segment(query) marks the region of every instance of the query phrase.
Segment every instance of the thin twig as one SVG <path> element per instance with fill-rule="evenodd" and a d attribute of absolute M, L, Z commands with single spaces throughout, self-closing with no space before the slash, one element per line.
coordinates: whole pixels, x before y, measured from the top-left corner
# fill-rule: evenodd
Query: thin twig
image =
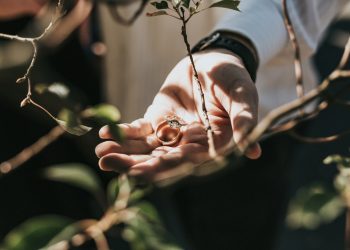
<path fill-rule="evenodd" d="M 247 149 L 252 143 L 257 142 L 268 129 L 280 119 L 299 109 L 304 107 L 322 95 L 329 87 L 330 83 L 341 78 L 350 77 L 350 71 L 346 71 L 337 69 L 331 73 L 316 89 L 312 90 L 306 94 L 303 98 L 295 100 L 271 111 L 268 115 L 264 117 L 242 143 L 244 146 L 243 148 Z"/>
<path fill-rule="evenodd" d="M 293 130 L 288 132 L 288 134 L 292 136 L 294 138 L 302 142 L 307 143 L 315 144 L 316 143 L 326 143 L 333 142 L 341 138 L 350 134 L 350 130 L 345 131 L 331 136 L 323 137 L 309 137 L 301 135 L 295 131 Z"/>
<path fill-rule="evenodd" d="M 300 48 L 292 22 L 289 13 L 287 5 L 287 0 L 282 0 L 282 4 L 284 17 L 285 24 L 290 40 L 292 43 L 294 50 L 294 64 L 296 80 L 296 90 L 298 98 L 302 98 L 304 94 L 304 90 L 303 75 L 301 57 Z"/>
<path fill-rule="evenodd" d="M 63 240 L 47 248 L 49 250 L 65 250 L 71 247 L 80 247 L 90 240 L 94 240 L 99 250 L 108 250 L 109 248 L 108 243 L 105 237 L 105 233 L 111 229 L 114 226 L 131 219 L 136 216 L 136 212 L 132 208 L 128 210 L 128 201 L 130 197 L 130 189 L 128 180 L 127 175 L 124 174 L 119 177 L 120 184 L 122 188 L 123 185 L 124 191 L 120 190 L 116 201 L 115 205 L 106 210 L 106 211 L 100 220 L 83 220 L 74 224 L 81 228 L 82 228 L 82 232 L 75 234 L 71 238 L 67 240 Z"/>
<path fill-rule="evenodd" d="M 350 78 L 350 70 L 343 70 L 342 68 L 338 67 L 316 88 L 308 93 L 302 98 L 297 99 L 271 111 L 264 119 L 262 119 L 252 131 L 242 139 L 240 146 L 240 150 L 237 149 L 237 145 L 229 146 L 225 151 L 224 156 L 234 153 L 239 157 L 244 155 L 244 153 L 253 143 L 258 142 L 273 125 L 278 123 L 286 117 L 297 110 L 303 108 L 316 99 L 325 95 L 325 93 L 331 85 L 331 83 L 343 78 Z M 156 174 L 154 178 L 155 183 L 161 186 L 170 185 L 188 176 L 195 174 L 197 169 L 208 165 L 213 170 L 207 172 L 211 173 L 218 169 L 222 169 L 222 165 L 212 160 L 202 165 L 196 165 L 192 163 L 185 163 L 172 169 Z M 306 119 L 313 117 L 328 107 L 328 102 L 321 102 L 314 111 L 310 113 L 310 117 L 305 116 Z M 287 123 L 278 126 L 290 125 L 284 130 L 288 130 L 296 126 L 298 122 L 291 120 Z M 342 58 L 350 59 L 350 49 L 346 48 L 343 53 Z M 176 169 L 180 170 L 177 173 Z"/>
<path fill-rule="evenodd" d="M 0 164 L 0 176 L 7 174 L 16 169 L 34 156 L 36 155 L 49 145 L 59 138 L 59 137 L 65 133 L 65 132 L 60 126 L 56 126 L 46 135 L 42 137 L 37 141 L 35 143 L 24 149 L 18 154 L 14 157 Z"/>
<path fill-rule="evenodd" d="M 208 115 L 207 107 L 206 106 L 205 97 L 201 81 L 200 81 L 198 73 L 193 57 L 188 39 L 187 30 L 187 23 L 189 19 L 188 17 L 187 21 L 184 14 L 184 12 L 181 13 L 179 9 L 175 6 L 173 6 L 175 11 L 177 12 L 182 21 L 182 25 L 181 32 L 187 51 L 192 67 L 194 75 L 195 83 L 198 91 L 200 95 L 201 106 L 202 112 L 202 119 L 204 119 L 204 125 L 206 128 L 208 140 L 209 150 L 209 154 L 210 158 L 216 158 L 218 155 L 216 151 L 215 146 L 213 132 Z"/>
<path fill-rule="evenodd" d="M 142 1 L 139 7 L 130 19 L 126 19 L 121 16 L 117 8 L 114 7 L 116 6 L 108 6 L 108 9 L 115 21 L 116 21 L 121 24 L 128 26 L 132 25 L 142 13 L 146 6 L 149 1 L 150 0 L 142 0 Z"/>
<path fill-rule="evenodd" d="M 321 96 L 326 92 L 331 85 L 331 83 L 345 77 L 350 77 L 350 71 L 336 69 L 315 89 L 309 92 L 301 99 L 297 99 L 271 111 L 265 118 L 261 120 L 255 128 L 241 141 L 240 150 L 238 150 L 237 145 L 232 146 L 232 145 L 225 149 L 225 153 L 220 156 L 220 159 L 233 153 L 238 157 L 243 156 L 245 151 L 254 143 L 259 141 L 272 126 L 293 112 L 304 107 Z M 217 158 L 204 164 L 198 165 L 187 162 L 169 170 L 166 170 L 156 174 L 153 179 L 156 184 L 162 186 L 170 185 L 182 179 L 191 175 L 195 175 L 199 168 L 205 167 L 213 169 L 207 173 L 215 172 L 216 169 L 223 169 L 222 162 L 220 160 L 221 164 L 216 163 Z M 296 124 L 292 125 L 296 127 Z"/>
<path fill-rule="evenodd" d="M 130 186 L 128 178 L 126 174 L 121 174 L 118 179 L 118 182 L 120 186 L 118 196 L 115 202 L 114 207 L 115 211 L 119 211 L 124 209 L 127 207 L 131 192 Z"/>
<path fill-rule="evenodd" d="M 55 13 L 48 25 L 40 35 L 32 38 L 28 37 L 23 37 L 16 35 L 11 35 L 0 33 L 0 37 L 5 39 L 12 40 L 24 43 L 30 43 L 33 48 L 33 53 L 31 61 L 24 75 L 16 80 L 16 83 L 21 83 L 27 80 L 27 87 L 28 85 L 26 97 L 22 100 L 20 106 L 23 107 L 30 103 L 46 112 L 51 118 L 55 119 L 51 113 L 32 99 L 31 86 L 31 81 L 30 79 L 31 73 L 36 61 L 38 53 L 38 44 L 43 38 L 47 36 L 54 26 L 62 16 L 63 0 L 58 0 L 56 7 Z"/>
<path fill-rule="evenodd" d="M 345 49 L 340 62 L 338 66 L 338 69 L 344 69 L 349 62 L 350 52 L 350 36 L 345 46 Z"/>

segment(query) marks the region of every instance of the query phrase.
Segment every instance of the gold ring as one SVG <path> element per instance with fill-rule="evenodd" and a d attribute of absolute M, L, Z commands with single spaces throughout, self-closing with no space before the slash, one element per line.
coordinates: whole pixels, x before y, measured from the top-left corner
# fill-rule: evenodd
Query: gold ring
<path fill-rule="evenodd" d="M 155 131 L 155 134 L 158 140 L 162 145 L 166 146 L 170 146 L 174 145 L 180 141 L 182 135 L 181 128 L 184 124 L 180 122 L 178 117 L 176 116 L 166 116 L 164 121 L 160 122 L 157 127 Z"/>

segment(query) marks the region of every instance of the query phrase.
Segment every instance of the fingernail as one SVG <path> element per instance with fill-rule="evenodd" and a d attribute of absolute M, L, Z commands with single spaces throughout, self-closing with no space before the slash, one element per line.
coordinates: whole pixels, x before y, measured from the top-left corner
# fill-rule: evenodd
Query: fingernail
<path fill-rule="evenodd" d="M 99 165 L 102 170 L 109 171 L 115 171 L 121 173 L 128 171 L 128 167 L 124 164 L 123 164 L 119 161 L 117 161 L 111 157 L 105 156 L 106 157 L 102 157 L 99 162 Z"/>
<path fill-rule="evenodd" d="M 99 134 L 100 138 L 101 138 L 105 137 L 108 133 L 108 126 L 104 126 L 99 130 Z"/>

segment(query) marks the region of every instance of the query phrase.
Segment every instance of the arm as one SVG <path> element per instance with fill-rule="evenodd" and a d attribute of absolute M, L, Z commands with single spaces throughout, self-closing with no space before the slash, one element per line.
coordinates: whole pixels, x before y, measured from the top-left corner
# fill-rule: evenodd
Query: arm
<path fill-rule="evenodd" d="M 152 178 L 154 174 L 188 161 L 198 164 L 208 160 L 206 134 L 201 123 L 198 96 L 193 80 L 193 73 L 188 58 L 185 58 L 172 70 L 153 102 L 145 114 L 145 118 L 122 126 L 127 139 L 122 143 L 108 141 L 100 144 L 96 149 L 97 156 L 101 158 L 99 164 L 102 169 L 106 170 L 123 171 Z M 233 141 L 238 144 L 249 129 L 256 125 L 258 101 L 257 90 L 247 69 L 243 58 L 232 51 L 216 47 L 209 47 L 196 53 L 194 59 L 202 82 L 210 120 L 214 131 L 214 140 L 218 149 Z M 220 31 L 229 31 L 235 40 L 237 35 L 244 39 L 253 55 L 257 53 L 261 64 L 265 64 L 284 50 L 288 42 L 288 35 L 285 28 L 279 4 L 269 0 L 244 0 L 241 7 L 242 12 L 228 15 L 216 28 Z M 182 118 L 185 124 L 183 136 L 177 145 L 165 146 L 157 142 L 154 132 L 166 115 L 175 114 Z M 246 156 L 252 159 L 258 158 L 261 153 L 258 143 L 246 152 Z M 101 139 L 112 139 L 107 127 L 100 130 Z M 305 42 L 309 41 L 304 37 L 305 43 L 304 49 L 312 50 L 312 46 Z M 319 31 L 319 38 L 326 27 Z M 311 8 L 312 5 L 304 4 Z"/>
<path fill-rule="evenodd" d="M 240 8 L 241 13 L 231 12 L 223 18 L 221 22 L 216 26 L 215 30 L 223 30 L 242 35 L 250 40 L 255 46 L 257 50 L 261 64 L 267 63 L 273 58 L 280 55 L 286 55 L 282 52 L 289 49 L 287 45 L 288 41 L 288 35 L 284 24 L 282 10 L 282 4 L 281 0 L 246 0 L 241 2 Z M 301 47 L 301 56 L 308 57 L 314 53 L 325 30 L 336 15 L 348 1 L 344 0 L 293 0 L 287 0 L 288 9 Z"/>

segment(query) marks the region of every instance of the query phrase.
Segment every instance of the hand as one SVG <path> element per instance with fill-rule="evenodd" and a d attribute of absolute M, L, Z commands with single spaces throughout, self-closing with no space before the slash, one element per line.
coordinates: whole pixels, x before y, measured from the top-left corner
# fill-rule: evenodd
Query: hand
<path fill-rule="evenodd" d="M 25 15 L 34 15 L 38 13 L 43 6 L 47 1 L 48 0 L 0 0 L 0 20 L 3 19 L 3 20 L 10 19 Z"/>
<path fill-rule="evenodd" d="M 209 159 L 207 154 L 208 150 L 207 134 L 203 125 L 201 115 L 202 111 L 199 93 L 193 78 L 193 72 L 189 58 L 185 58 L 172 70 L 153 102 L 149 107 L 143 119 L 137 120 L 130 124 L 119 125 L 126 137 L 124 143 L 117 143 L 113 141 L 107 141 L 100 144 L 96 147 L 96 154 L 100 159 L 99 164 L 102 170 L 125 171 L 132 175 L 139 175 L 151 179 L 156 173 L 188 161 L 199 164 Z M 247 132 L 257 124 L 258 97 L 256 88 L 244 66 L 240 58 L 232 53 L 223 49 L 216 49 L 195 54 L 194 59 L 204 91 L 209 118 L 214 134 L 215 148 L 219 149 L 228 144 L 233 139 L 238 144 Z M 168 115 L 178 115 L 187 125 L 181 128 L 183 135 L 179 143 L 175 146 L 162 146 L 154 134 L 156 127 Z M 260 145 L 256 144 L 246 151 L 247 158 L 256 159 L 261 155 Z M 105 139 L 112 139 L 107 127 L 103 127 L 100 131 L 100 138 Z"/>

